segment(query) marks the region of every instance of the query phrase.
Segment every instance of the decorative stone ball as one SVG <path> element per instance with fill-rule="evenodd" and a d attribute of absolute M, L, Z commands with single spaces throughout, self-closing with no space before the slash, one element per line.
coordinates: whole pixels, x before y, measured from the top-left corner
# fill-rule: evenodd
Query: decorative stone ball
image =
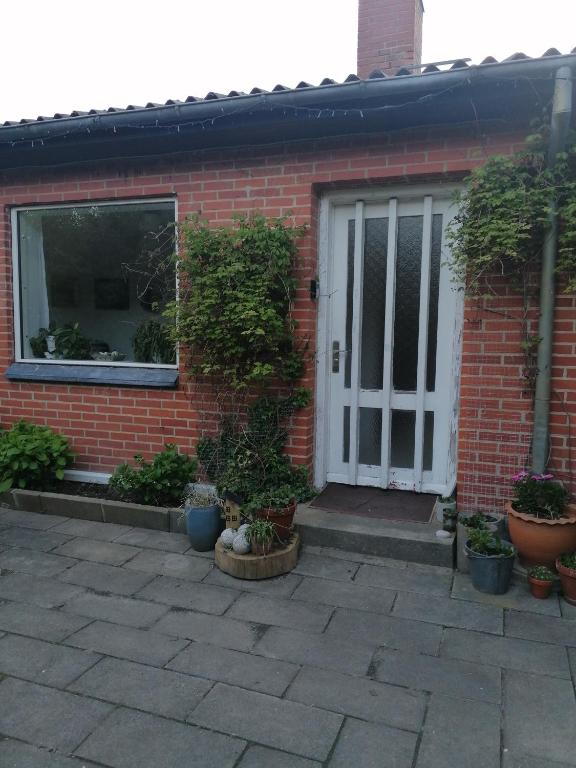
<path fill-rule="evenodd" d="M 247 523 L 240 525 L 238 529 L 238 534 L 241 534 L 245 536 L 247 535 L 247 532 L 250 526 L 248 523 Z"/>
<path fill-rule="evenodd" d="M 231 549 L 235 538 L 237 535 L 237 531 L 231 528 L 227 528 L 221 533 L 220 539 L 223 545 L 227 549 Z"/>
<path fill-rule="evenodd" d="M 232 547 L 234 552 L 237 554 L 243 555 L 249 553 L 250 549 L 250 544 L 244 535 L 239 533 L 235 536 Z"/>

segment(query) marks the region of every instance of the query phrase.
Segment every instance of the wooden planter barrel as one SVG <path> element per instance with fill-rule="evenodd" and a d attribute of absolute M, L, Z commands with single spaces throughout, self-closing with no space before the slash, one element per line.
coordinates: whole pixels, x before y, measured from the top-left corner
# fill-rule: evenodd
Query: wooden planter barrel
<path fill-rule="evenodd" d="M 293 534 L 289 541 L 283 547 L 274 549 L 267 555 L 255 555 L 251 553 L 243 556 L 225 548 L 219 539 L 215 547 L 215 563 L 220 570 L 236 578 L 253 580 L 270 578 L 287 573 L 294 569 L 297 563 L 300 540 L 298 534 Z"/>

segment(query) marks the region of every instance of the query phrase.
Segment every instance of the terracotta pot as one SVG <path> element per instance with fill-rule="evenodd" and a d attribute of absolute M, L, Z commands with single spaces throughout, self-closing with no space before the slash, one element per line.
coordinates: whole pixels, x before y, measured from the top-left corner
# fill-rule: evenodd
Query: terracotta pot
<path fill-rule="evenodd" d="M 504 506 L 508 516 L 510 539 L 518 551 L 521 564 L 526 567 L 537 565 L 544 565 L 553 569 L 556 560 L 559 555 L 569 551 L 576 550 L 576 505 L 572 504 L 568 505 L 567 516 L 556 520 L 539 518 L 514 510 L 510 501 Z"/>
<path fill-rule="evenodd" d="M 561 581 L 564 599 L 570 604 L 576 606 L 576 570 L 567 567 L 561 564 L 559 558 L 556 562 L 556 567 L 558 571 Z"/>
<path fill-rule="evenodd" d="M 293 524 L 293 521 L 296 509 L 296 503 L 294 500 L 289 506 L 279 509 L 273 508 L 269 508 L 261 510 L 256 514 L 256 518 L 267 520 L 274 524 L 277 539 L 282 542 L 286 542 L 289 538 Z"/>
<path fill-rule="evenodd" d="M 553 582 L 551 581 L 545 581 L 531 577 L 528 577 L 528 582 L 532 596 L 538 599 L 547 599 L 551 593 Z"/>
<path fill-rule="evenodd" d="M 263 541 L 252 538 L 250 544 L 251 542 L 251 553 L 258 556 L 265 556 L 269 555 L 272 549 L 272 540 Z"/>

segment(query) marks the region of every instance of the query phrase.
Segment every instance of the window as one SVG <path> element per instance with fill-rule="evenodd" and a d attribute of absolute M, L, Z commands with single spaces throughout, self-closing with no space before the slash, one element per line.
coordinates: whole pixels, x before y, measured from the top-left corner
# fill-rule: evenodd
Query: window
<path fill-rule="evenodd" d="M 175 201 L 138 202 L 21 209 L 15 211 L 17 238 L 16 270 L 18 279 L 15 300 L 18 359 L 47 362 L 64 361 L 111 365 L 176 366 L 176 350 L 169 337 L 167 321 L 161 311 L 175 298 L 176 278 L 174 258 L 175 240 Z"/>

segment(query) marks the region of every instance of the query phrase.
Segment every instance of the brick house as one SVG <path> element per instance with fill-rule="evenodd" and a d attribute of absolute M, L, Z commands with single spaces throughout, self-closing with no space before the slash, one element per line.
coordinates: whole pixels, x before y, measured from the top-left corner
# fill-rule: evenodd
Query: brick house
<path fill-rule="evenodd" d="M 225 95 L 210 93 L 204 98 L 25 120 L 0 126 L 0 259 L 4 277 L 0 291 L 0 420 L 3 426 L 22 418 L 49 425 L 70 437 L 77 455 L 76 479 L 100 479 L 137 451 L 152 454 L 171 441 L 192 452 L 200 434 L 214 429 L 216 416 L 210 391 L 199 391 L 168 354 L 138 352 L 133 340 L 141 325 L 155 331 L 153 305 L 176 287 L 173 275 L 146 282 L 150 259 L 162 259 L 168 247 L 161 237 L 170 223 L 196 213 L 217 224 L 229 222 L 234 214 L 256 211 L 310 225 L 302 245 L 296 318 L 316 353 L 302 382 L 315 391 L 314 405 L 297 415 L 288 444 L 293 460 L 309 465 L 316 485 L 335 482 L 449 494 L 457 483 L 462 507 L 498 507 L 509 492 L 508 474 L 525 464 L 530 443 L 532 403 L 522 390 L 521 322 L 514 322 L 520 301 L 503 281 L 489 311 L 457 290 L 450 276 L 445 229 L 454 214 L 453 194 L 469 171 L 490 156 L 519 150 L 533 118 L 551 107 L 555 75 L 561 64 L 576 67 L 576 55 L 561 55 L 552 48 L 537 60 L 518 53 L 499 63 L 490 57 L 474 67 L 465 60 L 421 66 L 422 9 L 421 0 L 359 0 L 358 72 L 343 83 L 324 82 Z M 555 325 L 550 467 L 570 483 L 571 421 L 576 412 L 576 298 L 558 295 Z M 93 340 L 92 359 L 56 360 L 40 329 L 75 323 Z"/>

